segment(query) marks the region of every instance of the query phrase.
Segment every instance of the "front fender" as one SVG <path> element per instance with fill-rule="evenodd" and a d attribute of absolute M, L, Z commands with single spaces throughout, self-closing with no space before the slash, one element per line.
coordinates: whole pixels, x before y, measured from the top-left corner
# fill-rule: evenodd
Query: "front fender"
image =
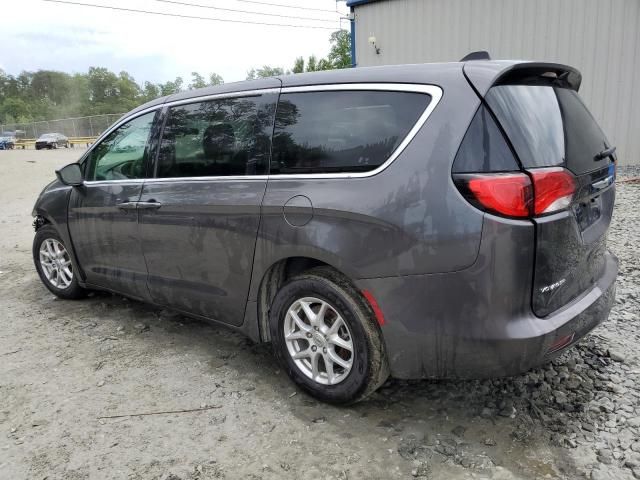
<path fill-rule="evenodd" d="M 45 187 L 36 201 L 32 212 L 32 216 L 42 218 L 46 224 L 51 224 L 57 231 L 70 254 L 75 267 L 79 274 L 80 283 L 83 284 L 86 277 L 78 260 L 68 226 L 68 207 L 71 194 L 73 187 L 67 186 L 56 180 Z M 34 225 L 37 230 L 43 223 L 35 221 Z"/>

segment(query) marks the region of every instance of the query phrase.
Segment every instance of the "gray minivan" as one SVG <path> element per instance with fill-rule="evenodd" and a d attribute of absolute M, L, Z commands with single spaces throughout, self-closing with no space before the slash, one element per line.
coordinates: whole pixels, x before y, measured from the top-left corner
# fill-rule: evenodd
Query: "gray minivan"
<path fill-rule="evenodd" d="M 79 298 L 92 289 L 106 290 L 232 327 L 258 342 L 271 342 L 275 354 L 296 383 L 319 399 L 336 403 L 354 402 L 373 392 L 389 375 L 399 378 L 475 378 L 516 374 L 550 360 L 606 319 L 614 300 L 617 261 L 605 246 L 614 203 L 615 151 L 577 94 L 582 76 L 573 68 L 558 64 L 486 60 L 453 63 L 376 67 L 284 76 L 184 92 L 152 101 L 127 114 L 104 133 L 78 162 L 58 170 L 58 179 L 46 187 L 36 202 L 33 254 L 37 270 L 46 287 L 61 298 Z"/>

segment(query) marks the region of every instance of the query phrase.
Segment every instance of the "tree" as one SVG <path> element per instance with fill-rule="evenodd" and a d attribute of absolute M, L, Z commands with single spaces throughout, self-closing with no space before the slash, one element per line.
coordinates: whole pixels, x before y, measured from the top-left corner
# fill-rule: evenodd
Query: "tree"
<path fill-rule="evenodd" d="M 304 58 L 301 56 L 296 58 L 292 71 L 294 73 L 303 73 L 304 71 L 305 65 Z"/>
<path fill-rule="evenodd" d="M 327 57 L 318 59 L 315 55 L 309 55 L 306 66 L 303 57 L 296 57 L 292 71 L 295 73 L 321 71 L 327 70 L 347 68 L 351 67 L 351 39 L 350 32 L 346 30 L 339 30 L 332 33 L 329 40 L 331 45 L 330 51 Z"/>
<path fill-rule="evenodd" d="M 257 69 L 253 68 L 247 72 L 247 80 L 253 80 L 259 78 L 266 78 L 280 75 L 284 75 L 284 69 L 280 67 L 273 67 L 265 65 L 261 68 Z"/>
<path fill-rule="evenodd" d="M 307 67 L 306 71 L 309 72 L 313 72 L 317 70 L 317 59 L 315 55 L 310 55 L 307 62 Z"/>
<path fill-rule="evenodd" d="M 156 98 L 161 96 L 160 87 L 152 82 L 145 81 L 143 88 L 143 97 L 145 101 L 149 101 Z"/>
<path fill-rule="evenodd" d="M 205 80 L 204 81 L 204 77 L 197 72 L 193 72 L 191 73 L 192 77 L 192 80 L 188 87 L 190 91 L 191 90 L 194 89 L 203 88 L 207 86 L 207 84 Z"/>
<path fill-rule="evenodd" d="M 21 122 L 29 119 L 30 115 L 29 107 L 22 99 L 16 98 L 9 98 L 4 100 L 0 107 L 0 117 L 5 117 L 8 121 Z"/>
<path fill-rule="evenodd" d="M 115 104 L 119 106 L 118 110 L 123 111 L 127 111 L 136 107 L 139 103 L 141 91 L 140 86 L 136 83 L 134 78 L 128 73 L 124 71 L 121 71 L 118 77 L 117 86 L 117 96 L 118 100 Z"/>
<path fill-rule="evenodd" d="M 163 96 L 169 95 L 180 92 L 182 88 L 183 83 L 183 79 L 180 77 L 176 77 L 175 81 L 168 81 L 165 83 L 159 85 L 160 91 Z"/>
<path fill-rule="evenodd" d="M 108 103 L 108 100 L 113 99 L 117 96 L 117 90 L 118 77 L 112 72 L 105 68 L 90 67 L 87 75 L 89 92 L 89 100 L 95 104 L 103 104 Z"/>
<path fill-rule="evenodd" d="M 70 76 L 66 73 L 54 71 L 42 70 L 32 74 L 30 84 L 30 89 L 33 95 L 38 99 L 48 101 L 55 105 L 59 105 L 65 101 L 69 94 L 70 86 Z"/>
<path fill-rule="evenodd" d="M 320 71 L 331 70 L 334 68 L 330 61 L 328 59 L 322 58 L 318 61 L 316 68 L 316 71 Z"/>
<path fill-rule="evenodd" d="M 328 55 L 328 59 L 334 69 L 349 68 L 352 66 L 351 51 L 351 36 L 349 31 L 345 30 L 339 30 L 331 33 L 330 40 L 331 48 Z"/>
<path fill-rule="evenodd" d="M 209 77 L 209 85 L 212 86 L 224 84 L 224 82 L 223 77 L 219 75 L 216 73 L 211 73 Z"/>

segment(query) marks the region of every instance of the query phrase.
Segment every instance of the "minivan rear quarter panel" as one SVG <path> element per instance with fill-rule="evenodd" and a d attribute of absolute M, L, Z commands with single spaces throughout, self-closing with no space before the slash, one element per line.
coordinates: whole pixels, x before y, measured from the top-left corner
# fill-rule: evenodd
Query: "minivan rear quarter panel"
<path fill-rule="evenodd" d="M 330 178 L 311 175 L 293 178 L 282 175 L 270 176 L 262 208 L 262 221 L 259 234 L 250 299 L 256 301 L 259 286 L 267 270 L 280 259 L 296 256 L 309 257 L 330 264 L 352 278 L 357 279 L 453 271 L 466 268 L 475 262 L 481 237 L 483 212 L 470 208 L 455 188 L 451 188 L 451 166 L 459 144 L 479 103 L 479 99 L 461 73 L 460 64 L 437 67 L 423 66 L 419 69 L 409 66 L 394 69 L 393 82 L 401 82 L 405 76 L 416 84 L 423 76 L 425 84 L 440 86 L 443 91 L 442 98 L 421 129 L 398 157 L 380 173 L 360 178 L 341 176 Z M 304 196 L 310 199 L 312 220 L 302 227 L 294 227 L 285 220 L 282 207 L 295 196 Z M 378 70 L 379 78 L 368 69 L 367 82 L 376 83 L 390 80 L 389 69 Z M 357 71 L 343 73 L 345 84 L 360 81 Z M 304 79 L 304 74 L 292 79 L 298 86 Z M 286 91 L 288 78 L 284 77 L 282 89 Z M 313 86 L 313 90 L 322 91 L 323 84 Z M 333 75 L 327 78 L 334 82 L 341 80 Z"/>

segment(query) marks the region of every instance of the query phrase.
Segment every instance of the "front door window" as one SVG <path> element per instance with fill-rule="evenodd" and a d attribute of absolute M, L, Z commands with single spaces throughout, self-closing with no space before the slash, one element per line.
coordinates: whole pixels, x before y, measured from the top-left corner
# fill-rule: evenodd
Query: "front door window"
<path fill-rule="evenodd" d="M 86 166 L 85 175 L 86 180 L 94 181 L 117 180 L 136 179 L 144 177 L 144 166 L 147 154 L 147 143 L 156 112 L 151 112 L 140 116 L 122 125 L 105 137 L 100 144 L 95 147 L 89 155 Z"/>

